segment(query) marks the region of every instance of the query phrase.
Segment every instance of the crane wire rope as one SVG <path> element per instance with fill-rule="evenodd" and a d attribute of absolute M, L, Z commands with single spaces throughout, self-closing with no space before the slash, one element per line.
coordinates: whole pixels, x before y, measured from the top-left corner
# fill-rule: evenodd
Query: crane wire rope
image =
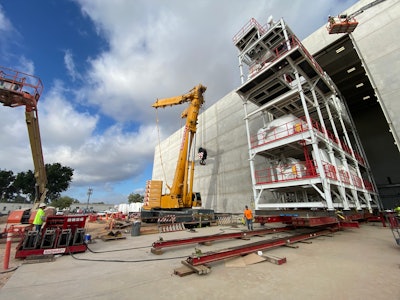
<path fill-rule="evenodd" d="M 159 119 L 158 114 L 158 110 L 156 107 L 156 124 L 158 136 L 158 146 L 159 150 L 160 162 L 162 169 L 164 181 L 168 187 L 169 187 L 168 183 L 167 183 L 165 170 L 164 165 L 162 158 L 161 145 L 160 136 Z"/>
<path fill-rule="evenodd" d="M 201 147 L 202 147 L 206 148 L 205 141 L 205 132 L 206 120 L 204 112 L 205 112 L 205 107 L 203 106 L 199 109 L 202 111 L 201 116 L 202 116 L 201 129 L 201 144 L 200 142 Z"/>

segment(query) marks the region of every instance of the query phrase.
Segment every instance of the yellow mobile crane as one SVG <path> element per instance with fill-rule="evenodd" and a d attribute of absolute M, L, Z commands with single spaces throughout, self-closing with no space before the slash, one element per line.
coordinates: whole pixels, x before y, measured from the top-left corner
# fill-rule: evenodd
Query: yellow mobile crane
<path fill-rule="evenodd" d="M 186 94 L 169 98 L 159 99 L 152 105 L 155 108 L 162 108 L 169 106 L 177 105 L 188 102 L 189 106 L 182 112 L 181 117 L 186 119 L 185 125 L 173 182 L 171 186 L 166 185 L 170 192 L 162 195 L 162 188 L 163 182 L 158 180 L 150 180 L 147 182 L 144 200 L 144 205 L 142 209 L 142 219 L 146 219 L 158 217 L 164 215 L 185 215 L 192 220 L 193 212 L 192 208 L 201 207 L 201 198 L 200 193 L 193 193 L 194 163 L 195 150 L 191 151 L 194 145 L 194 140 L 197 128 L 197 123 L 199 111 L 204 101 L 203 95 L 206 90 L 205 86 L 199 84 Z M 200 147 L 199 155 L 204 166 L 207 154 L 206 149 Z M 211 214 L 213 210 L 200 210 L 196 209 L 196 213 Z"/>
<path fill-rule="evenodd" d="M 5 106 L 14 107 L 25 106 L 25 115 L 31 148 L 34 166 L 34 174 L 36 182 L 35 189 L 35 197 L 32 210 L 36 210 L 45 200 L 47 189 L 46 190 L 47 179 L 42 149 L 37 110 L 37 104 L 43 90 L 43 85 L 40 79 L 34 76 L 10 69 L 4 67 L 0 67 L 0 102 Z M 17 210 L 10 213 L 7 223 L 27 223 L 29 220 L 29 210 Z"/>

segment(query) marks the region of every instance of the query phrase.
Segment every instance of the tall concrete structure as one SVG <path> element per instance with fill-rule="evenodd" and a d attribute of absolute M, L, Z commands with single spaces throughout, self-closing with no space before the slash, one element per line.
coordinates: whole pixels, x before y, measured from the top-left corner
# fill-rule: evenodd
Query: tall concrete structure
<path fill-rule="evenodd" d="M 400 1 L 394 0 L 387 0 L 365 11 L 357 16 L 358 26 L 352 34 L 326 35 L 326 28 L 321 28 L 305 39 L 303 43 L 333 80 L 346 100 L 369 162 L 381 199 L 385 208 L 392 208 L 400 203 L 400 157 L 399 153 L 400 147 L 400 90 L 398 73 L 400 69 L 400 37 L 397 32 L 400 25 Z M 362 0 L 345 11 L 351 14 L 373 1 L 370 0 Z"/>
<path fill-rule="evenodd" d="M 349 109 L 372 172 L 372 176 L 383 204 L 384 208 L 392 208 L 400 199 L 400 162 L 399 147 L 400 125 L 399 80 L 397 74 L 400 69 L 400 37 L 397 32 L 400 25 L 400 0 L 388 0 L 365 11 L 357 16 L 358 26 L 352 34 L 329 35 L 325 26 L 316 31 L 302 42 L 318 63 L 334 82 Z M 207 165 L 196 164 L 194 189 L 202 194 L 203 206 L 219 212 L 237 213 L 243 210 L 244 205 L 254 203 L 252 175 L 255 171 L 250 169 L 247 131 L 255 132 L 264 125 L 259 121 L 253 121 L 248 129 L 244 120 L 243 99 L 233 90 L 200 115 L 197 136 L 197 146 L 208 149 Z M 153 179 L 163 180 L 170 184 L 173 177 L 179 147 L 183 130 L 179 130 L 160 144 L 161 156 L 159 147 L 155 149 Z M 361 0 L 345 12 L 352 13 L 367 4 L 372 0 Z M 254 161 L 254 169 L 265 163 L 263 159 Z M 255 110 L 256 106 L 250 103 L 248 109 Z M 270 193 L 266 190 L 263 197 L 269 198 Z"/>

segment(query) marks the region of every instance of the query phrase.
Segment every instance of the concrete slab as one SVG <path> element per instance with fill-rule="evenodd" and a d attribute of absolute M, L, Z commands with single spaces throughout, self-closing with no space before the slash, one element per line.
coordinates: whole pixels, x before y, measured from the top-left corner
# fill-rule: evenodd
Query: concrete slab
<path fill-rule="evenodd" d="M 21 265 L 0 291 L 0 299 L 46 299 L 50 298 L 65 299 L 242 299 L 390 299 L 399 299 L 400 249 L 395 243 L 390 229 L 382 227 L 380 223 L 363 225 L 358 229 L 350 229 L 337 233 L 332 237 L 317 238 L 310 244 L 300 244 L 298 249 L 283 247 L 264 252 L 264 253 L 287 258 L 287 264 L 277 265 L 266 262 L 247 266 L 243 268 L 227 268 L 223 261 L 211 264 L 212 270 L 210 274 L 201 276 L 194 274 L 182 277 L 174 274 L 174 269 L 182 266 L 181 262 L 197 248 L 204 252 L 255 242 L 269 237 L 253 237 L 249 240 L 232 240 L 221 242 L 216 242 L 209 246 L 201 245 L 191 245 L 165 249 L 163 256 L 150 253 L 151 244 L 161 236 L 165 240 L 245 229 L 218 226 L 197 229 L 196 233 L 185 231 L 132 237 L 122 240 L 104 242 L 99 240 L 89 246 L 93 252 L 59 257 L 53 262 Z"/>

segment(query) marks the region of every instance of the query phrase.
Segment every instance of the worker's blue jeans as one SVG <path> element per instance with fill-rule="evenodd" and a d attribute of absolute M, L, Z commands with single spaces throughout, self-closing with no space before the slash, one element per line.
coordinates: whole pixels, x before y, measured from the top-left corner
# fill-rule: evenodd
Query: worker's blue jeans
<path fill-rule="evenodd" d="M 251 219 L 246 219 L 246 224 L 248 228 L 248 230 L 253 230 L 253 220 Z"/>

